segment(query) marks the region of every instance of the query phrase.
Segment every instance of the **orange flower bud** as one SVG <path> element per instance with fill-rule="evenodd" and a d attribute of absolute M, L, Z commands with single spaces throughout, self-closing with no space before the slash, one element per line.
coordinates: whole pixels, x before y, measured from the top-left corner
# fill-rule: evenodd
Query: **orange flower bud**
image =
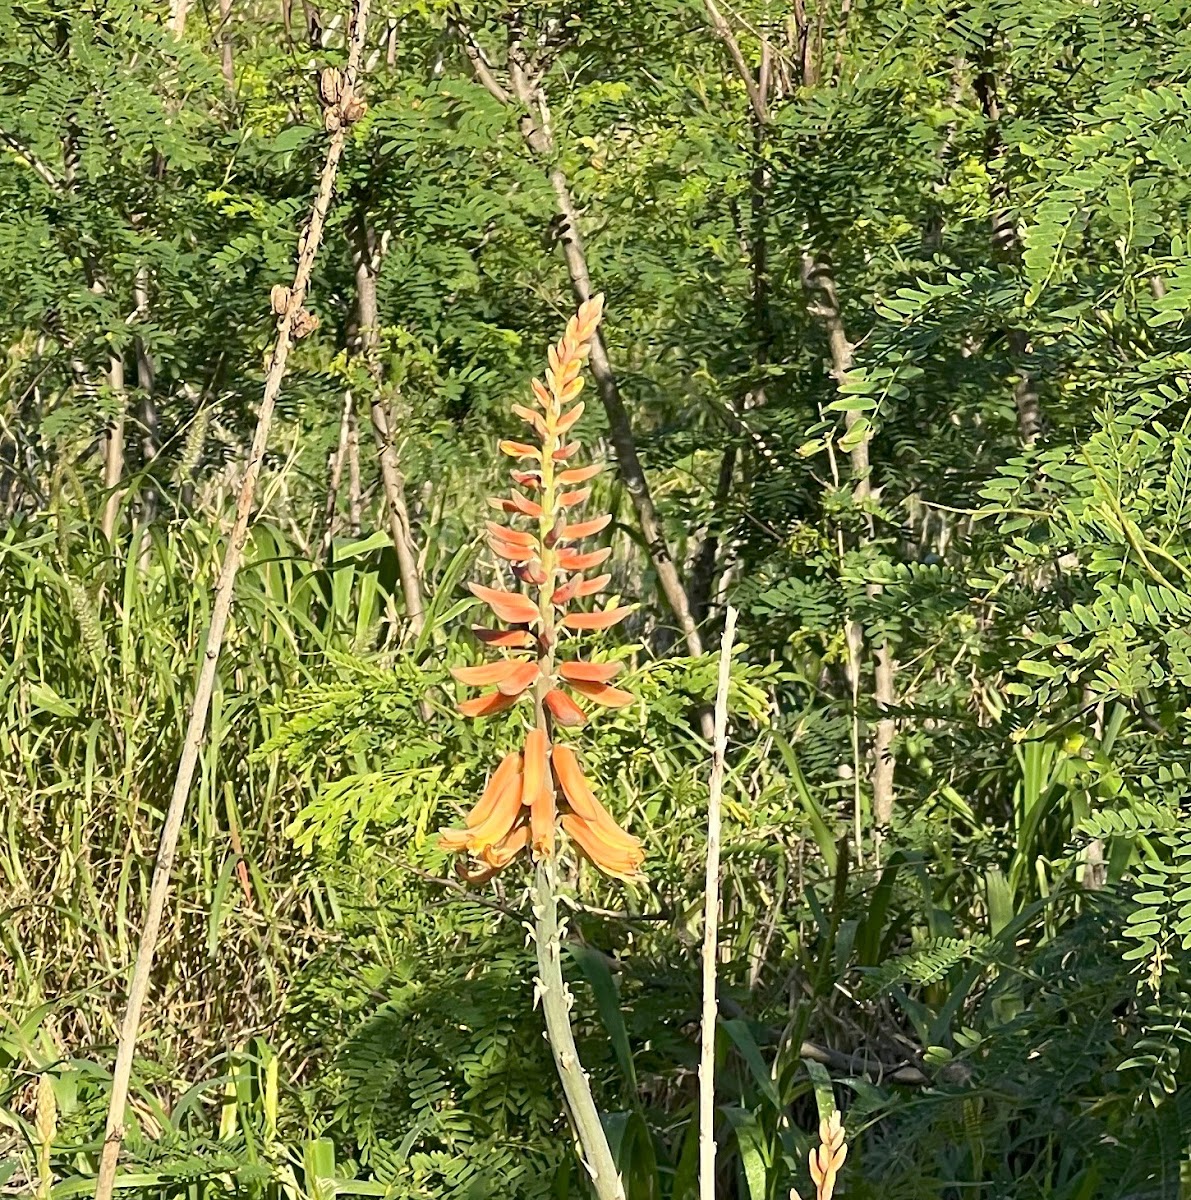
<path fill-rule="evenodd" d="M 480 855 L 502 842 L 522 816 L 522 792 L 514 786 L 501 791 L 484 820 L 469 828 L 468 849 L 473 855 Z"/>
<path fill-rule="evenodd" d="M 473 594 L 486 603 L 500 619 L 516 624 L 532 623 L 539 618 L 538 609 L 528 597 L 520 593 L 507 592 L 482 586 L 474 583 L 469 583 L 469 588 Z"/>
<path fill-rule="evenodd" d="M 439 832 L 438 839 L 439 848 L 448 853 L 457 853 L 466 849 L 470 835 L 468 830 L 446 829 Z"/>
<path fill-rule="evenodd" d="M 563 618 L 562 625 L 566 628 L 573 630 L 595 630 L 609 628 L 625 618 L 632 610 L 630 606 L 621 606 L 613 609 L 588 613 L 570 613 Z"/>
<path fill-rule="evenodd" d="M 533 427 L 537 433 L 544 438 L 548 435 L 545 423 L 540 415 L 520 404 L 513 404 L 510 409 Z"/>
<path fill-rule="evenodd" d="M 570 411 L 558 419 L 556 426 L 556 432 L 560 435 L 564 434 L 572 428 L 582 415 L 586 406 L 583 401 L 579 401 Z"/>
<path fill-rule="evenodd" d="M 530 836 L 530 829 L 524 822 L 513 828 L 499 843 L 482 851 L 481 855 L 488 868 L 493 872 L 497 871 L 508 865 L 527 844 Z"/>
<path fill-rule="evenodd" d="M 515 511 L 532 518 L 540 518 L 543 512 L 542 507 L 515 490 L 510 493 L 511 511 Z"/>
<path fill-rule="evenodd" d="M 599 683 L 606 683 L 621 671 L 623 665 L 618 662 L 598 663 L 576 660 L 560 664 L 558 669 L 560 676 L 569 681 L 579 681 Z"/>
<path fill-rule="evenodd" d="M 590 536 L 600 532 L 609 525 L 612 519 L 611 514 L 604 514 L 603 516 L 572 524 L 565 524 L 558 536 L 558 540 L 569 542 Z"/>
<path fill-rule="evenodd" d="M 585 819 L 593 821 L 597 819 L 597 811 L 600 807 L 582 771 L 576 755 L 567 745 L 555 745 L 551 758 L 552 767 L 555 775 L 572 810 Z"/>
<path fill-rule="evenodd" d="M 562 569 L 570 571 L 582 571 L 601 565 L 611 554 L 611 547 L 605 547 L 598 550 L 586 553 L 581 553 L 573 549 L 564 549 L 559 551 L 557 558 L 558 564 Z"/>
<path fill-rule="evenodd" d="M 561 818 L 563 828 L 598 868 L 608 874 L 620 877 L 631 877 L 637 874 L 645 852 L 639 847 L 627 848 L 612 841 L 603 829 L 570 812 Z"/>
<path fill-rule="evenodd" d="M 486 521 L 485 525 L 490 535 L 498 537 L 515 545 L 537 548 L 538 543 L 537 538 L 528 532 L 517 530 L 493 521 Z"/>
<path fill-rule="evenodd" d="M 506 674 L 497 684 L 498 691 L 508 696 L 518 696 L 533 684 L 538 677 L 540 670 L 537 662 L 516 663 L 514 670 Z"/>
<path fill-rule="evenodd" d="M 498 447 L 502 453 L 517 458 L 529 458 L 540 459 L 541 455 L 539 450 L 528 444 L 502 438 L 498 443 Z"/>
<path fill-rule="evenodd" d="M 579 579 L 574 593 L 577 598 L 588 597 L 604 589 L 611 580 L 611 574 L 604 574 L 590 579 Z"/>
<path fill-rule="evenodd" d="M 573 507 L 587 500 L 591 494 L 591 488 L 583 488 L 578 490 L 565 492 L 561 493 L 557 499 L 559 506 L 563 508 Z"/>
<path fill-rule="evenodd" d="M 457 710 L 463 717 L 474 718 L 487 717 L 504 711 L 511 707 L 516 701 L 517 697 L 506 696 L 498 692 L 494 692 L 457 704 Z"/>
<path fill-rule="evenodd" d="M 536 644 L 536 639 L 529 632 L 521 630 L 496 630 L 479 627 L 473 627 L 472 632 L 475 637 L 484 644 L 500 648 L 523 649 L 532 649 Z"/>
<path fill-rule="evenodd" d="M 601 473 L 605 467 L 601 462 L 580 468 L 567 469 L 559 473 L 556 477 L 556 482 L 561 485 L 566 486 L 585 482 Z"/>
<path fill-rule="evenodd" d="M 521 803 L 522 757 L 518 751 L 505 756 L 500 765 L 493 774 L 480 800 L 467 816 L 466 823 L 469 829 L 482 824 L 488 818 L 499 803 L 507 800 L 507 792 L 515 790 L 517 798 L 517 804 Z"/>
<path fill-rule="evenodd" d="M 543 779 L 542 784 L 530 805 L 530 824 L 532 845 L 535 858 L 552 857 L 554 852 L 556 814 L 552 781 L 548 777 Z"/>
<path fill-rule="evenodd" d="M 471 686 L 485 686 L 498 683 L 508 678 L 522 663 L 515 659 L 502 659 L 498 661 L 477 666 L 451 668 L 451 674 L 458 681 Z"/>
<path fill-rule="evenodd" d="M 586 581 L 581 575 L 574 576 L 554 591 L 553 602 L 561 607 L 567 604 L 571 599 L 590 595 L 603 589 L 611 580 L 611 574 L 605 574 Z"/>
<path fill-rule="evenodd" d="M 593 682 L 581 680 L 568 680 L 570 686 L 595 702 L 604 706 L 614 708 L 621 708 L 632 704 L 635 698 L 631 693 L 611 686 L 605 683 Z"/>
<path fill-rule="evenodd" d="M 491 537 L 489 543 L 491 550 L 499 557 L 507 561 L 517 563 L 530 561 L 535 558 L 537 553 L 535 549 L 510 544 L 495 537 Z"/>
<path fill-rule="evenodd" d="M 544 698 L 544 703 L 557 723 L 564 727 L 577 727 L 586 724 L 586 716 L 583 711 L 573 699 L 560 689 L 554 688 L 549 691 Z"/>
<path fill-rule="evenodd" d="M 549 742 L 546 730 L 536 727 L 527 734 L 523 756 L 523 799 L 526 804 L 531 804 L 538 794 L 547 776 L 549 768 Z"/>

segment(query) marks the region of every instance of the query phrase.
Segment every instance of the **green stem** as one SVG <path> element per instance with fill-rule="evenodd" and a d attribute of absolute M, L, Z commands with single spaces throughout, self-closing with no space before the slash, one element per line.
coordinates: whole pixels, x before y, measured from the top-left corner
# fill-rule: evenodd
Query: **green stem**
<path fill-rule="evenodd" d="M 588 1078 L 580 1062 L 570 1023 L 571 998 L 563 978 L 561 964 L 561 943 L 554 862 L 544 858 L 537 866 L 533 894 L 538 970 L 538 987 L 549 1041 L 565 1097 L 596 1196 L 601 1200 L 625 1200 L 625 1192 L 593 1097 Z"/>

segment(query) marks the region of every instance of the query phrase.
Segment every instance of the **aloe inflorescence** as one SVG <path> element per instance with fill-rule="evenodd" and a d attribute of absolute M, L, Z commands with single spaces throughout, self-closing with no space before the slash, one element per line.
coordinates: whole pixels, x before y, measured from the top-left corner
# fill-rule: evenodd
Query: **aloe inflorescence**
<path fill-rule="evenodd" d="M 557 824 L 592 862 L 610 875 L 635 875 L 645 855 L 640 841 L 621 828 L 596 797 L 572 748 L 553 739 L 553 727 L 580 727 L 588 721 L 583 702 L 619 709 L 635 698 L 610 682 L 620 671 L 620 663 L 598 663 L 563 654 L 578 633 L 609 628 L 629 614 L 628 606 L 585 612 L 574 605 L 606 588 L 610 574 L 591 575 L 610 557 L 610 547 L 583 551 L 577 544 L 609 526 L 610 513 L 576 520 L 576 512 L 590 497 L 589 481 L 602 470 L 602 465 L 571 466 L 582 445 L 568 436 L 584 411 L 582 369 L 601 317 L 603 298 L 598 295 L 582 305 L 557 343 L 549 347 L 545 381 L 532 380 L 532 405 L 513 404 L 512 409 L 532 430 L 533 441 L 500 440 L 499 449 L 517 461 L 510 495 L 489 499 L 506 522 L 488 521 L 489 544 L 497 557 L 507 563 L 524 590 L 504 590 L 471 584 L 471 590 L 508 627 L 474 629 L 477 638 L 501 657 L 479 666 L 455 668 L 452 673 L 463 684 L 493 689 L 458 705 L 465 717 L 487 717 L 532 699 L 535 717 L 521 749 L 504 757 L 462 828 L 442 831 L 440 846 L 470 858 L 462 873 L 479 882 L 508 865 L 527 846 L 536 861 L 555 856 Z"/>

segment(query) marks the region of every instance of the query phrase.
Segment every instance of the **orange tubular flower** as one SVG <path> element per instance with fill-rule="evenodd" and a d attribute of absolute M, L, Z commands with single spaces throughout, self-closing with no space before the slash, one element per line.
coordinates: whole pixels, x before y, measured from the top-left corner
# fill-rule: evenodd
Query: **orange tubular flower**
<path fill-rule="evenodd" d="M 590 487 L 577 487 L 598 475 L 600 465 L 557 467 L 577 454 L 581 443 L 564 439 L 583 413 L 581 372 L 602 314 L 603 296 L 584 302 L 559 341 L 549 348 L 545 381 L 532 380 L 531 404 L 511 406 L 539 439 L 533 443 L 502 439 L 497 446 L 504 454 L 530 465 L 510 472 L 514 485 L 507 497 L 490 497 L 489 504 L 509 520 L 528 519 L 529 529 L 487 521 L 490 546 L 528 591 L 510 591 L 470 584 L 471 592 L 513 629 L 475 628 L 477 639 L 491 650 L 514 652 L 491 663 L 451 670 L 462 684 L 497 688 L 458 705 L 463 716 L 487 717 L 509 709 L 525 697 L 534 700 L 534 720 L 522 751 L 507 755 L 466 820 L 466 828 L 443 830 L 438 844 L 446 851 L 468 855 L 470 862 L 460 864 L 460 874 L 471 882 L 483 882 L 508 864 L 528 845 L 535 860 L 553 857 L 558 823 L 584 855 L 608 875 L 632 877 L 645 857 L 641 842 L 621 828 L 596 798 L 571 748 L 551 741 L 552 725 L 575 727 L 585 724 L 588 714 L 565 688 L 602 706 L 616 708 L 631 704 L 634 696 L 609 684 L 621 664 L 557 660 L 560 633 L 607 629 L 628 615 L 628 606 L 592 612 L 567 611 L 572 601 L 595 594 L 610 582 L 611 575 L 586 576 L 609 557 L 609 548 L 583 552 L 572 545 L 602 531 L 612 521 L 609 513 L 580 520 L 573 511 L 590 497 Z"/>

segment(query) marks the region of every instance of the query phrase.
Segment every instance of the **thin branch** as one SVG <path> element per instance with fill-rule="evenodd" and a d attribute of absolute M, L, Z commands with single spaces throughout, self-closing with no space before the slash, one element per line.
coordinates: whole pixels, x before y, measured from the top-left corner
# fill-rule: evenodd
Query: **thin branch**
<path fill-rule="evenodd" d="M 217 584 L 182 751 L 158 849 L 138 952 L 120 1032 L 108 1108 L 104 1145 L 96 1183 L 95 1200 L 111 1200 L 124 1132 L 124 1119 L 142 1011 L 148 989 L 177 844 L 206 727 L 221 646 L 232 603 L 235 580 L 246 540 L 256 487 L 263 463 L 276 399 L 284 377 L 295 321 L 309 319 L 303 307 L 346 139 L 349 121 L 343 120 L 331 135 L 309 224 L 299 239 L 299 253 L 293 284 L 278 319 L 276 341 L 269 366 L 247 466 L 238 497 L 236 516 Z M 345 91 L 350 95 L 357 77 L 365 32 L 369 0 L 353 0 L 354 20 L 345 75 Z"/>
<path fill-rule="evenodd" d="M 735 35 L 713 0 L 704 0 L 704 6 L 714 31 L 724 44 L 747 91 L 750 104 L 759 122 L 763 125 L 769 124 L 769 116 L 764 95 L 745 59 Z"/>
<path fill-rule="evenodd" d="M 460 22 L 452 21 L 451 26 L 457 33 L 465 53 L 479 82 L 502 104 L 509 104 L 512 98 L 496 79 L 492 71 L 489 60 L 469 29 Z"/>
<path fill-rule="evenodd" d="M 715 706 L 713 756 L 709 790 L 708 823 L 704 895 L 704 928 L 702 950 L 702 998 L 701 1051 L 699 1073 L 699 1200 L 715 1200 L 715 1169 L 716 1147 L 714 1137 L 715 1100 L 714 1074 L 717 1015 L 716 978 L 718 927 L 720 896 L 719 889 L 721 810 L 727 739 L 727 709 L 732 647 L 738 612 L 728 605 L 720 651 L 718 683 Z"/>
<path fill-rule="evenodd" d="M 0 131 L 0 142 L 9 147 L 19 159 L 24 160 L 38 177 L 54 192 L 62 192 L 63 184 L 54 174 L 47 165 L 43 162 L 16 138 L 4 131 Z"/>

